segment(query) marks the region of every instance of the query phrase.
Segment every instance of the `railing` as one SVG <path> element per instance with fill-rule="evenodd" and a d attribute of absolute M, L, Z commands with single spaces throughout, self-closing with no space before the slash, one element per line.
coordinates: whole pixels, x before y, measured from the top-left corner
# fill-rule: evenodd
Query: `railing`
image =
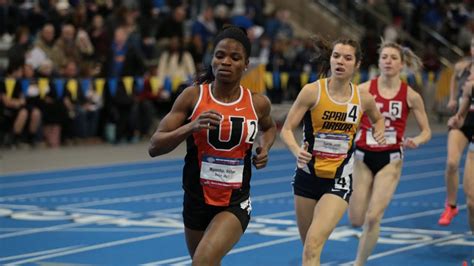
<path fill-rule="evenodd" d="M 458 47 L 452 44 L 448 41 L 442 36 L 438 33 L 431 29 L 423 25 L 420 25 L 420 29 L 437 41 L 451 52 L 450 58 L 440 55 L 439 58 L 441 63 L 446 67 L 452 67 L 452 62 L 456 57 L 463 56 L 462 50 Z M 378 21 L 384 26 L 391 24 L 392 22 L 389 18 L 385 17 L 379 13 L 367 4 L 360 1 L 354 1 L 353 4 L 361 11 L 365 11 Z M 425 44 L 424 44 L 415 38 L 408 32 L 404 30 L 400 29 L 399 32 L 401 37 L 409 42 L 413 45 L 416 50 L 421 51 L 425 49 Z M 339 10 L 330 1 L 324 0 L 314 0 L 320 5 L 328 8 L 329 9 Z M 350 20 L 350 23 L 357 24 L 359 22 L 346 18 L 345 21 Z M 334 11 L 338 13 L 340 12 Z"/>
<path fill-rule="evenodd" d="M 321 1 L 316 1 L 318 5 L 326 10 L 336 17 L 346 25 L 350 27 L 352 29 L 351 30 L 355 31 L 355 34 L 360 37 L 364 34 L 364 28 L 357 25 L 359 24 L 355 22 L 347 16 L 342 15 L 339 9 L 337 8 L 332 4 L 325 0 L 319 0 Z"/>

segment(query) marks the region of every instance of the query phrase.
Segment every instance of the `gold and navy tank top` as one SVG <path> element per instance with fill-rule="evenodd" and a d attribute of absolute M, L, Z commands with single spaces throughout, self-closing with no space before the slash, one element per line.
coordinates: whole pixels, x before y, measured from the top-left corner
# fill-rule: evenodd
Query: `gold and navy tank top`
<path fill-rule="evenodd" d="M 328 91 L 328 83 L 329 79 L 322 79 L 315 81 L 319 83 L 319 93 L 317 103 L 311 110 L 307 111 L 304 117 L 304 141 L 307 141 L 309 145 L 308 150 L 313 156 L 311 160 L 308 164 L 308 169 L 303 169 L 318 177 L 331 179 L 352 174 L 353 162 L 354 139 L 362 116 L 362 112 L 359 92 L 356 86 L 350 83 L 352 94 L 349 100 L 345 102 L 338 102 L 331 98 Z"/>

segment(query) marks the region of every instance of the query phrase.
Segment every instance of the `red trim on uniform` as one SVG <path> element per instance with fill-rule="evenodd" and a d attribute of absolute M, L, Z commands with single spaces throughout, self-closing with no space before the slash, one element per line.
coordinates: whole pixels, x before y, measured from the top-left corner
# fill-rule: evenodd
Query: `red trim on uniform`
<path fill-rule="evenodd" d="M 408 85 L 402 81 L 399 91 L 396 96 L 390 99 L 387 99 L 381 96 L 378 89 L 378 78 L 376 78 L 371 81 L 369 91 L 375 98 L 375 100 L 380 111 L 385 118 L 385 127 L 389 122 L 389 126 L 395 129 L 397 133 L 396 144 L 377 146 L 367 145 L 366 134 L 367 136 L 367 130 L 372 128 L 370 120 L 366 114 L 363 115 L 360 126 L 359 137 L 356 142 L 356 146 L 363 149 L 371 151 L 385 151 L 398 149 L 401 147 L 406 126 L 406 122 L 409 112 L 409 108 L 407 100 L 408 90 Z M 400 118 L 396 118 L 391 115 L 390 108 L 392 108 L 392 114 L 398 107 L 402 107 Z M 398 106 L 398 101 L 402 105 Z M 378 105 L 382 104 L 382 106 Z"/>

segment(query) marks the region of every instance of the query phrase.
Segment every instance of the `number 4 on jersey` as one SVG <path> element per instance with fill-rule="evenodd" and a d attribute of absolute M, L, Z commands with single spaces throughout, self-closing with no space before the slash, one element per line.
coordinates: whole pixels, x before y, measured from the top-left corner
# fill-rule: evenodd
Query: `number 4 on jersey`
<path fill-rule="evenodd" d="M 346 121 L 344 122 L 352 123 L 356 123 L 358 120 L 359 110 L 359 106 L 354 104 L 348 104 L 347 107 L 347 112 Z"/>

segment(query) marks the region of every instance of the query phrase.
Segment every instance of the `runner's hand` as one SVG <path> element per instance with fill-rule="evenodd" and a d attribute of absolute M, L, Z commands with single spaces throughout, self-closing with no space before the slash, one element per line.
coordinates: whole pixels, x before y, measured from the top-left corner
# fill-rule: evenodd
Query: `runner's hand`
<path fill-rule="evenodd" d="M 451 116 L 448 120 L 447 125 L 449 128 L 453 128 L 458 129 L 462 127 L 463 120 L 457 115 L 453 115 L 455 116 Z"/>
<path fill-rule="evenodd" d="M 405 138 L 403 142 L 403 146 L 404 148 L 408 148 L 413 149 L 418 148 L 419 145 L 415 142 L 413 138 Z"/>
<path fill-rule="evenodd" d="M 252 162 L 256 169 L 260 169 L 265 167 L 268 161 L 268 151 L 262 147 L 257 147 L 255 152 L 257 153 L 252 157 Z"/>
<path fill-rule="evenodd" d="M 192 129 L 192 132 L 196 132 L 201 130 L 204 129 L 209 130 L 216 129 L 218 125 L 219 126 L 222 116 L 221 114 L 213 110 L 209 110 L 200 114 L 197 119 L 194 120 L 191 125 Z"/>
<path fill-rule="evenodd" d="M 304 142 L 299 151 L 297 158 L 297 167 L 301 169 L 302 168 L 312 159 L 312 154 L 308 152 L 308 146 L 309 146 L 308 142 Z"/>
<path fill-rule="evenodd" d="M 382 145 L 386 144 L 385 134 L 384 130 L 376 130 L 375 127 L 372 131 L 372 135 L 375 141 L 380 145 Z"/>

